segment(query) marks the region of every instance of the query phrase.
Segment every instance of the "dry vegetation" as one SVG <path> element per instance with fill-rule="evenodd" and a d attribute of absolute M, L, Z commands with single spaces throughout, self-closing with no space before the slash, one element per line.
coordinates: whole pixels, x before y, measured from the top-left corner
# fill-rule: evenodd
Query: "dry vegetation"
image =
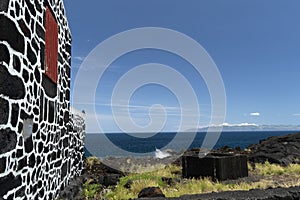
<path fill-rule="evenodd" d="M 84 191 L 86 199 L 92 198 L 103 199 L 111 199 L 116 200 L 133 198 L 137 198 L 139 192 L 144 188 L 154 186 L 160 187 L 166 197 L 177 197 L 186 194 L 196 194 L 214 192 L 240 190 L 248 190 L 257 188 L 264 189 L 272 187 L 283 187 L 300 186 L 300 165 L 296 164 L 291 164 L 290 166 L 284 167 L 266 162 L 265 164 L 255 164 L 255 166 L 249 164 L 249 177 L 233 181 L 215 182 L 211 181 L 209 178 L 193 179 L 181 179 L 181 167 L 172 165 L 164 167 L 159 170 L 148 172 L 132 174 L 121 178 L 117 186 L 102 190 L 100 185 L 91 185 L 87 183 L 84 185 L 85 189 Z M 173 182 L 171 185 L 163 181 L 162 177 L 172 178 Z M 128 189 L 123 186 L 130 180 L 132 182 L 131 187 Z M 96 162 L 94 161 L 90 163 Z"/>

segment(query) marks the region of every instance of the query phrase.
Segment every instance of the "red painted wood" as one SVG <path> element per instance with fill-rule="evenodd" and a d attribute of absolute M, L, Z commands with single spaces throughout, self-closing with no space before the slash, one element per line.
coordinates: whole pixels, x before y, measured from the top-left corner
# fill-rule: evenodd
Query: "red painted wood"
<path fill-rule="evenodd" d="M 58 73 L 58 26 L 56 21 L 49 7 L 47 5 L 46 12 L 46 28 L 45 39 L 46 63 L 46 74 L 53 82 L 57 83 Z"/>

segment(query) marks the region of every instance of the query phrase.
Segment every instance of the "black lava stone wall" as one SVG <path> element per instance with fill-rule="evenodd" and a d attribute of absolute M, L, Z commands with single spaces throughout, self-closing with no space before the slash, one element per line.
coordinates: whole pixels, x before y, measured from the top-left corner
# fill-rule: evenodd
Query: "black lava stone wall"
<path fill-rule="evenodd" d="M 78 112 L 70 112 L 70 70 L 71 48 L 71 37 L 62 0 L 0 0 L 0 199 L 54 199 L 58 194 L 60 189 L 64 188 L 73 177 L 80 175 L 82 171 L 84 148 L 84 116 Z M 58 78 L 56 85 L 45 74 L 45 21 L 46 6 L 50 6 L 58 25 Z"/>

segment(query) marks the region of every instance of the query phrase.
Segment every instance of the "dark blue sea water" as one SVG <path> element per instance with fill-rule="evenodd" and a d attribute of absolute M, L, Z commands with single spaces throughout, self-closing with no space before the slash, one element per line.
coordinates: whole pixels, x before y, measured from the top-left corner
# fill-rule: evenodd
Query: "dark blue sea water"
<path fill-rule="evenodd" d="M 177 152 L 188 149 L 193 148 L 201 147 L 204 139 L 207 133 L 203 132 L 198 132 L 188 147 L 182 148 L 187 140 L 191 140 L 190 133 L 183 133 L 179 139 L 175 137 L 177 133 L 159 133 L 151 137 L 145 138 L 139 138 L 135 137 L 125 134 L 120 133 L 102 134 L 86 134 L 86 140 L 85 138 L 86 147 L 86 156 L 94 155 L 98 157 L 117 156 L 125 156 L 138 155 L 154 155 L 155 149 L 163 149 L 169 147 L 170 143 L 175 142 L 175 144 L 172 144 L 170 149 Z M 240 132 L 237 131 L 233 132 L 222 132 L 213 149 L 219 148 L 224 146 L 235 147 L 239 146 L 243 149 L 247 147 L 252 144 L 258 143 L 260 140 L 265 139 L 272 136 L 277 136 L 289 134 L 296 133 L 296 131 L 249 131 L 251 132 L 244 131 Z"/>

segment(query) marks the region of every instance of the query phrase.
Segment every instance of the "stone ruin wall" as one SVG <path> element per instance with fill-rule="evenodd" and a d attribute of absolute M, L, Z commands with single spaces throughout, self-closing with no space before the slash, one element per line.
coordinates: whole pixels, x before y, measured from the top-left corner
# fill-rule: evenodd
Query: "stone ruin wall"
<path fill-rule="evenodd" d="M 80 175 L 82 171 L 84 148 L 84 121 L 83 116 L 75 113 L 70 113 L 70 71 L 71 49 L 71 37 L 62 0 L 0 0 L 0 199 L 53 199 L 58 196 L 59 190 L 65 187 L 72 178 Z M 58 26 L 58 68 L 57 83 L 55 84 L 45 75 L 45 19 L 46 5 L 51 9 Z"/>

